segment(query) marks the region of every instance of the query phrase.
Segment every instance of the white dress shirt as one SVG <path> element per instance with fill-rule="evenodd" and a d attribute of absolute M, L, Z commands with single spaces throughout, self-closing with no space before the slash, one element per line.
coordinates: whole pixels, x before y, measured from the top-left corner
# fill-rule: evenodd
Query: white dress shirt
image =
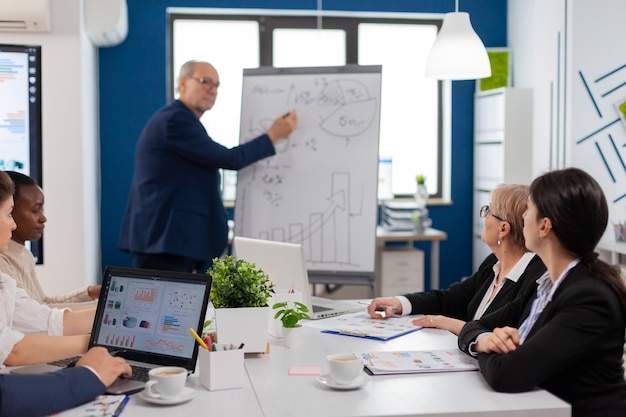
<path fill-rule="evenodd" d="M 0 273 L 0 367 L 4 367 L 4 362 L 15 346 L 26 334 L 63 335 L 63 317 L 65 309 L 53 309 L 39 303 L 30 297 L 23 289 L 17 288 L 16 281 L 5 273 Z"/>

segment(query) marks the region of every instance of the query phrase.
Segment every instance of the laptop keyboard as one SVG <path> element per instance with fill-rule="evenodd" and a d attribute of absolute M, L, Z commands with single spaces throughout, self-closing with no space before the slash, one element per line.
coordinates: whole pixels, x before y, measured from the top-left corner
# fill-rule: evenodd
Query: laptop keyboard
<path fill-rule="evenodd" d="M 150 369 L 150 368 L 143 367 L 135 365 L 131 365 L 132 372 L 132 376 L 127 378 L 128 379 L 143 382 L 147 382 L 149 379 L 148 371 L 149 373 Z"/>
<path fill-rule="evenodd" d="M 327 311 L 332 310 L 332 308 L 320 306 L 321 305 L 312 305 L 312 309 L 314 313 Z"/>
<path fill-rule="evenodd" d="M 79 357 L 81 356 L 72 356 L 74 357 L 70 357 L 48 362 L 48 364 L 56 366 L 63 368 L 68 366 L 69 365 L 74 363 L 81 358 Z"/>
<path fill-rule="evenodd" d="M 147 382 L 149 379 L 148 371 L 149 373 L 150 368 L 135 365 L 131 365 L 132 372 L 132 376 L 125 379 L 128 379 L 143 382 Z M 81 356 L 75 356 L 73 357 L 65 358 L 49 362 L 48 364 L 64 368 L 75 363 L 79 360 Z"/>

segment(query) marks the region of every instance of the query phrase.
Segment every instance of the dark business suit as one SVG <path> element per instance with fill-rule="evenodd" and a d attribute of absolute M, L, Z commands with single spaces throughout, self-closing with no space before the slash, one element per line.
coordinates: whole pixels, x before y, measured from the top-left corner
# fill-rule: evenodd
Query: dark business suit
<path fill-rule="evenodd" d="M 531 329 L 524 343 L 515 350 L 506 354 L 479 354 L 478 359 L 481 371 L 488 383 L 497 391 L 510 392 L 528 391 L 537 386 L 545 389 L 572 404 L 573 416 L 626 416 L 626 386 L 622 361 L 626 321 L 617 296 L 607 284 L 592 277 L 584 264 L 580 263 L 569 272 Z M 510 326 L 518 328 L 529 314 L 532 303 L 536 296 L 536 290 L 519 298 L 502 309 L 464 326 L 458 338 L 459 347 L 467 353 L 469 345 L 480 334 L 498 327 Z"/>
<path fill-rule="evenodd" d="M 491 291 L 494 276 L 493 267 L 498 260 L 495 255 L 491 253 L 483 262 L 478 269 L 472 276 L 452 285 L 446 290 L 435 290 L 405 295 L 412 305 L 412 314 L 441 314 L 453 318 L 465 321 L 473 320 L 476 312 L 486 292 Z M 519 295 L 525 293 L 529 287 L 536 287 L 536 281 L 545 271 L 545 266 L 539 257 L 535 255 L 526 268 L 516 283 L 506 278 L 502 287 L 485 312 L 487 314 L 496 310 L 505 305 Z"/>
<path fill-rule="evenodd" d="M 264 135 L 242 145 L 229 149 L 213 141 L 196 115 L 180 101 L 176 101 L 157 111 L 147 123 L 138 140 L 135 158 L 135 169 L 118 245 L 121 250 L 145 254 L 170 254 L 205 262 L 221 255 L 226 247 L 228 234 L 227 216 L 221 197 L 219 168 L 237 170 L 275 153 L 274 147 L 269 137 Z"/>
<path fill-rule="evenodd" d="M 85 367 L 75 367 L 60 370 L 56 372 L 41 374 L 0 374 L 0 417 L 24 417 L 48 415 L 72 408 L 91 400 L 98 395 L 105 393 L 106 387 L 95 374 Z"/>

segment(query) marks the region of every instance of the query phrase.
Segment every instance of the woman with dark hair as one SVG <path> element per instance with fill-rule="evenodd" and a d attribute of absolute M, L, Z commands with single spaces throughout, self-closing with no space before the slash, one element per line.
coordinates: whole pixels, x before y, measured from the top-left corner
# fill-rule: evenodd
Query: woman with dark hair
<path fill-rule="evenodd" d="M 459 347 L 470 354 L 477 355 L 481 372 L 495 391 L 518 392 L 527 391 L 539 386 L 572 404 L 572 416 L 626 416 L 626 385 L 622 360 L 626 322 L 626 289 L 618 268 L 600 260 L 594 250 L 608 224 L 608 206 L 600 185 L 581 169 L 569 168 L 548 173 L 537 178 L 531 183 L 527 209 L 524 215 L 524 235 L 527 247 L 538 255 L 546 265 L 547 271 L 537 282 L 537 289 L 514 301 L 504 308 L 464 326 L 459 336 Z"/>
<path fill-rule="evenodd" d="M 83 287 L 66 294 L 48 295 L 44 292 L 37 276 L 33 254 L 25 245 L 25 241 L 36 241 L 41 239 L 47 218 L 44 213 L 44 193 L 35 180 L 24 174 L 12 171 L 5 171 L 13 181 L 15 188 L 13 196 L 14 201 L 13 218 L 17 226 L 13 232 L 6 251 L 0 253 L 0 270 L 15 279 L 19 288 L 23 288 L 31 297 L 41 303 L 60 308 L 67 307 L 75 310 L 95 307 L 100 290 L 100 285 L 92 285 Z"/>
<path fill-rule="evenodd" d="M 95 309 L 76 311 L 57 309 L 40 304 L 29 296 L 23 289 L 17 288 L 15 279 L 0 271 L 0 368 L 5 365 L 11 366 L 38 363 L 62 358 L 85 352 L 88 346 L 89 337 L 88 333 L 92 326 L 95 314 Z M 0 171 L 0 252 L 6 252 L 13 230 L 17 227 L 12 216 L 14 184 L 6 172 Z"/>

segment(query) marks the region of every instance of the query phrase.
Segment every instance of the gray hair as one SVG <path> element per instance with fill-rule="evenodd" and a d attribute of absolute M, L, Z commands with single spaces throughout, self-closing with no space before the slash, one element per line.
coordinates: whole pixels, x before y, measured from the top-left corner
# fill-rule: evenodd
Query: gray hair
<path fill-rule="evenodd" d="M 191 60 L 186 62 L 181 66 L 181 67 L 179 75 L 179 79 L 182 78 L 190 78 L 192 77 L 195 70 L 195 66 L 199 62 L 195 60 Z"/>

